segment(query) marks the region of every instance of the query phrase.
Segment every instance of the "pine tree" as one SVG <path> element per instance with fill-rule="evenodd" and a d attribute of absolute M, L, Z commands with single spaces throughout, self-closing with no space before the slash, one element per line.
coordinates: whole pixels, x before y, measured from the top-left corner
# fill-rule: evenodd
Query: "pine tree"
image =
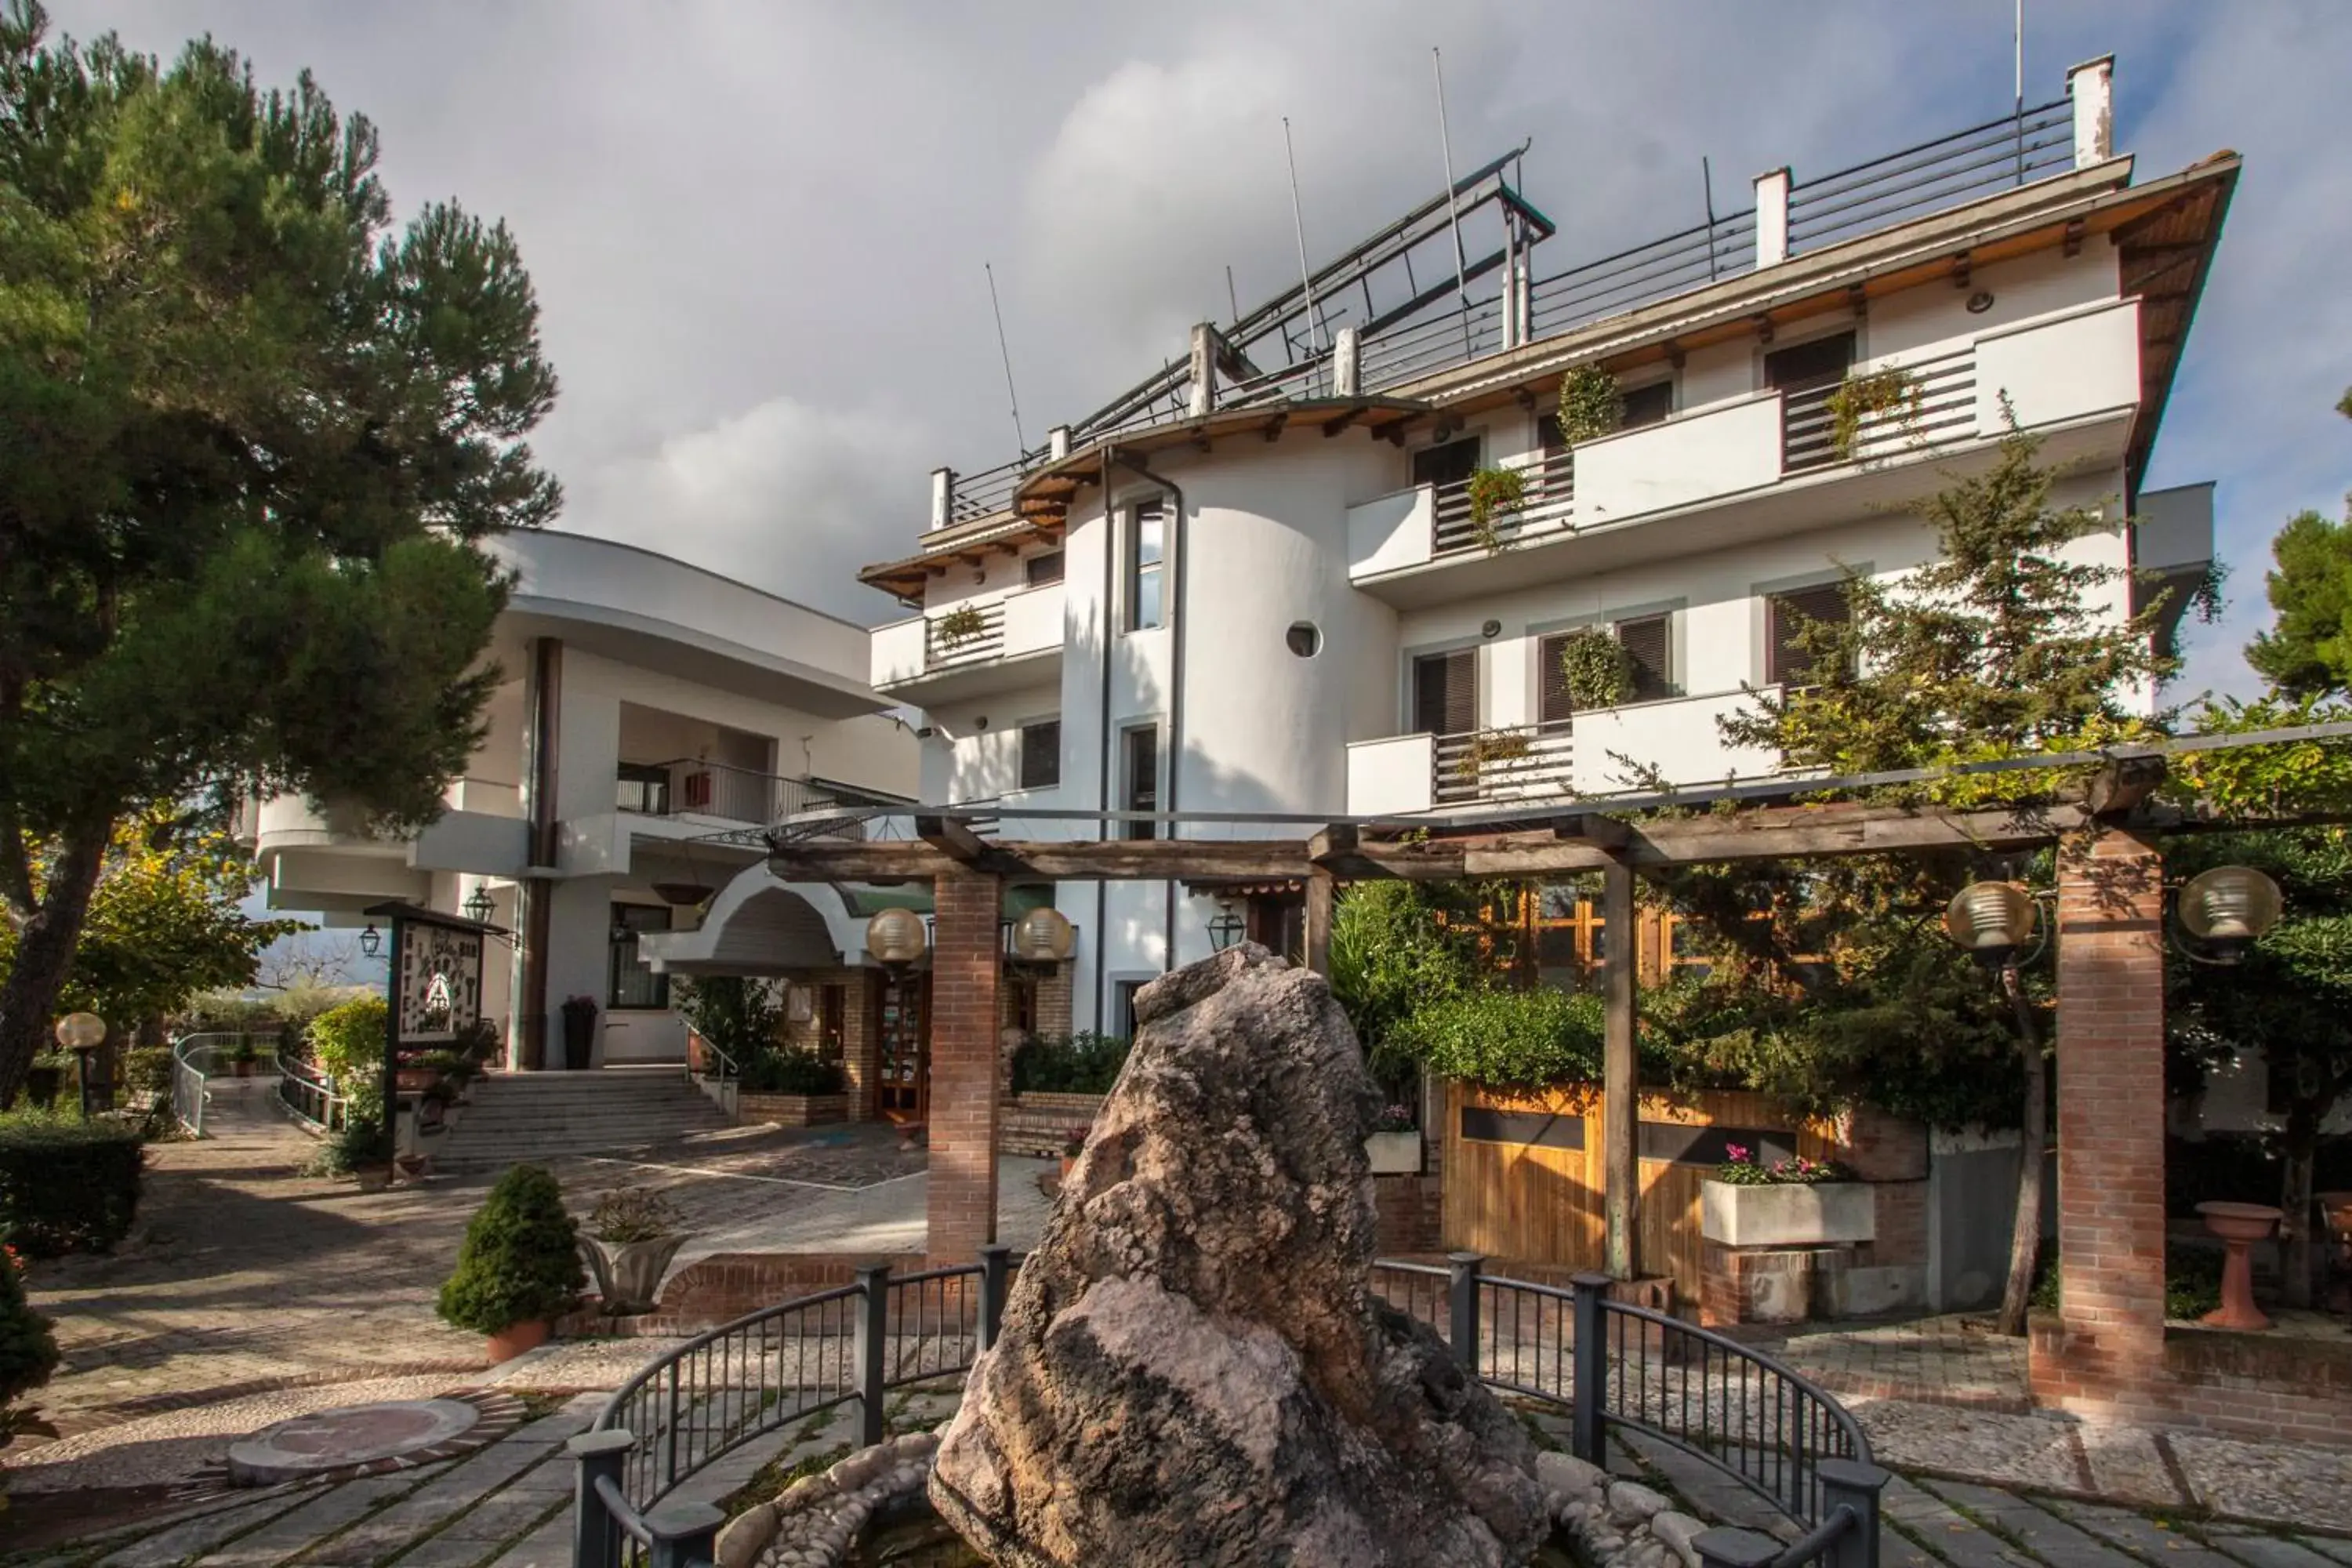
<path fill-rule="evenodd" d="M 2331 522 L 2315 510 L 2305 510 L 2291 520 L 2272 544 L 2275 568 L 2267 574 L 2267 595 L 2274 614 L 2274 625 L 2250 642 L 2245 657 L 2274 691 L 2296 698 L 2352 693 L 2352 499 L 2347 499 L 2347 520 Z M 2347 417 L 2352 417 L 2352 390 L 2336 405 Z"/>

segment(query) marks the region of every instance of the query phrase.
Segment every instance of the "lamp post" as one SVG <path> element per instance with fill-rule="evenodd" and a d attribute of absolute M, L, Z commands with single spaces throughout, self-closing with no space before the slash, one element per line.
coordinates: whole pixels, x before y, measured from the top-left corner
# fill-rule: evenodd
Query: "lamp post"
<path fill-rule="evenodd" d="M 60 1046 L 76 1054 L 78 1086 L 81 1117 L 86 1121 L 90 1111 L 89 1054 L 102 1044 L 107 1035 L 107 1024 L 99 1016 L 84 1011 L 78 1011 L 63 1016 L 55 1026 L 55 1037 Z"/>

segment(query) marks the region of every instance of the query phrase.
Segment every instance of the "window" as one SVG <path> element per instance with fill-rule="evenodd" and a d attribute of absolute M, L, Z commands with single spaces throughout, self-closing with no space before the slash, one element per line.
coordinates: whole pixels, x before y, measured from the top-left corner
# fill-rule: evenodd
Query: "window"
<path fill-rule="evenodd" d="M 1064 581 L 1065 563 L 1064 552 L 1059 550 L 1025 558 L 1024 569 L 1026 584 L 1033 586 L 1058 583 Z"/>
<path fill-rule="evenodd" d="M 1542 637 L 1538 642 L 1539 682 L 1539 726 L 1549 729 L 1565 728 L 1572 722 L 1573 706 L 1570 694 L 1563 658 L 1567 639 L 1565 633 Z"/>
<path fill-rule="evenodd" d="M 1840 384 L 1854 359 L 1855 341 L 1853 333 L 1846 332 L 1807 342 L 1768 353 L 1765 358 L 1765 377 L 1767 387 L 1793 392 L 1813 390 Z"/>
<path fill-rule="evenodd" d="M 1465 482 L 1480 466 L 1481 442 L 1477 437 L 1469 437 L 1417 451 L 1412 456 L 1412 481 L 1414 486 L 1428 485 L 1444 486 Z"/>
<path fill-rule="evenodd" d="M 1319 651 L 1321 641 L 1319 630 L 1313 622 L 1303 621 L 1293 623 L 1286 631 L 1286 645 L 1291 653 L 1299 658 L 1313 658 Z"/>
<path fill-rule="evenodd" d="M 1614 628 L 1633 670 L 1633 700 L 1645 702 L 1675 695 L 1672 660 L 1671 616 L 1664 613 L 1619 621 Z"/>
<path fill-rule="evenodd" d="M 1626 389 L 1623 394 L 1624 414 L 1620 429 L 1630 429 L 1664 422 L 1672 415 L 1674 404 L 1674 388 L 1672 379 L 1666 379 Z"/>
<path fill-rule="evenodd" d="M 1162 586 L 1166 514 L 1164 501 L 1154 500 L 1137 506 L 1128 513 L 1128 533 L 1125 551 L 1127 628 L 1132 632 L 1163 626 Z"/>
<path fill-rule="evenodd" d="M 1060 739 L 1058 720 L 1026 724 L 1020 729 L 1019 787 L 1024 790 L 1055 787 L 1059 784 Z"/>
<path fill-rule="evenodd" d="M 1132 1042 L 1136 1035 L 1135 1001 L 1139 991 L 1150 982 L 1142 980 L 1119 980 L 1114 982 L 1113 1020 L 1118 1037 Z"/>
<path fill-rule="evenodd" d="M 607 1006 L 614 1010 L 666 1009 L 669 1005 L 669 976 L 651 970 L 638 952 L 641 934 L 670 930 L 670 910 L 666 905 L 613 904 L 609 936 L 610 952 Z"/>
<path fill-rule="evenodd" d="M 1415 657 L 1412 667 L 1412 722 L 1415 730 L 1439 736 L 1463 735 L 1475 731 L 1478 722 L 1477 685 L 1477 652 L 1475 647 Z"/>
<path fill-rule="evenodd" d="M 1768 620 L 1766 658 L 1767 684 L 1805 685 L 1815 677 L 1815 656 L 1804 647 L 1801 639 L 1803 629 L 1809 623 L 1842 626 L 1851 622 L 1852 613 L 1843 583 L 1831 583 L 1767 595 Z"/>
<path fill-rule="evenodd" d="M 1144 726 L 1125 731 L 1122 740 L 1122 809 L 1136 812 L 1156 812 L 1159 808 L 1157 727 Z M 1124 822 L 1123 837 L 1139 839 L 1158 837 L 1159 824 L 1146 820 Z"/>

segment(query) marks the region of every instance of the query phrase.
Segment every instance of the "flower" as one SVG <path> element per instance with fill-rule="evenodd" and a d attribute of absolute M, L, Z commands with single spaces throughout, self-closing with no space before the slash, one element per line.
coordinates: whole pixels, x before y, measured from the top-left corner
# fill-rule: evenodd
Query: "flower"
<path fill-rule="evenodd" d="M 1727 1144 L 1726 1152 L 1727 1160 L 1733 1163 L 1746 1163 L 1749 1162 L 1750 1152 L 1748 1147 L 1737 1144 Z"/>
<path fill-rule="evenodd" d="M 1388 1105 L 1377 1117 L 1374 1131 L 1379 1132 L 1399 1132 L 1413 1131 L 1417 1124 L 1413 1110 L 1410 1106 L 1399 1103 Z"/>

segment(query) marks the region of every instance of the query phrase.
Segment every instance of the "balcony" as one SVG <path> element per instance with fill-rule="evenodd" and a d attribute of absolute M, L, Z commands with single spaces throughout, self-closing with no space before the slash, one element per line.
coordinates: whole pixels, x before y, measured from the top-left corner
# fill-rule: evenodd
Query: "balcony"
<path fill-rule="evenodd" d="M 1349 579 L 1401 605 L 1426 603 L 1617 563 L 1594 562 L 1585 538 L 1630 521 L 1703 511 L 1721 527 L 1675 542 L 1696 549 L 1820 526 L 1825 516 L 1857 516 L 1911 501 L 1927 481 L 1911 470 L 1991 447 L 2011 426 L 2053 434 L 2045 462 L 2119 459 L 2138 398 L 2139 347 L 2136 301 L 2093 305 L 1858 369 L 1902 369 L 1909 378 L 1893 406 L 1862 414 L 1842 437 L 1831 403 L 1837 386 L 1759 392 L 1513 464 L 1527 479 L 1522 507 L 1481 529 L 1471 521 L 1466 484 L 1398 491 L 1349 509 Z M 1443 567 L 1454 581 L 1441 585 L 1421 576 Z"/>
<path fill-rule="evenodd" d="M 653 764 L 623 763 L 616 782 L 615 810 L 628 816 L 658 818 L 700 818 L 765 826 L 806 813 L 843 804 L 836 795 L 803 779 L 789 778 L 705 761 L 683 759 Z"/>
<path fill-rule="evenodd" d="M 1063 585 L 1056 583 L 965 599 L 929 608 L 921 616 L 877 627 L 873 634 L 873 684 L 895 699 L 922 704 L 966 699 L 1052 679 L 1065 637 Z"/>

